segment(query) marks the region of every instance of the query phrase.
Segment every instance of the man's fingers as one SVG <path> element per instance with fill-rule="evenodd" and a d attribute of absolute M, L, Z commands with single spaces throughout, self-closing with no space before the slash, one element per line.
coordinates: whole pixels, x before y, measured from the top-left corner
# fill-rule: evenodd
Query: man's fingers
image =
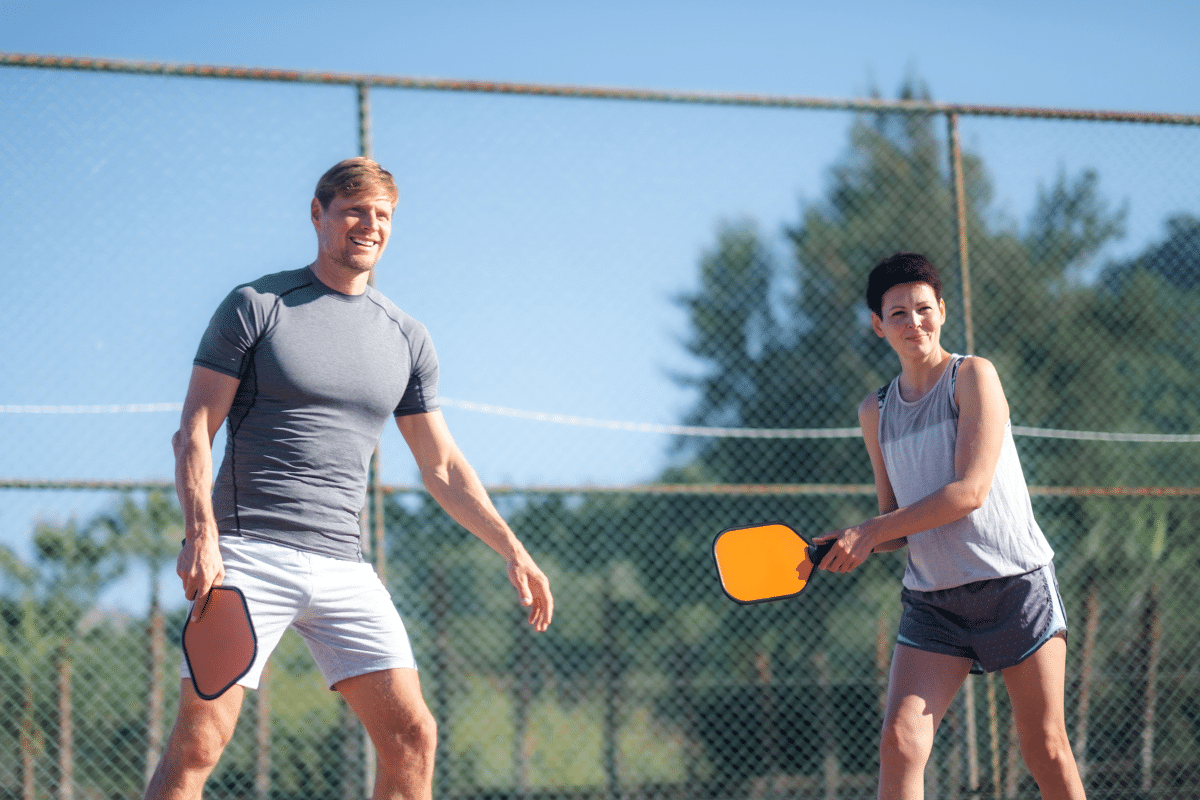
<path fill-rule="evenodd" d="M 543 632 L 549 627 L 552 616 L 552 610 L 549 604 L 543 601 L 535 603 L 529 617 L 529 623 L 539 632 Z"/>
<path fill-rule="evenodd" d="M 198 621 L 203 610 L 208 597 L 214 587 L 221 585 L 223 581 L 223 569 L 221 573 L 212 582 L 207 584 L 197 584 L 198 588 L 195 591 L 193 601 L 191 616 L 192 620 Z"/>
<path fill-rule="evenodd" d="M 540 580 L 537 584 L 538 598 L 534 605 L 534 610 L 531 616 L 530 621 L 540 633 L 545 631 L 551 623 L 553 614 L 553 598 L 546 578 L 542 575 Z"/>
<path fill-rule="evenodd" d="M 530 606 L 532 602 L 532 597 L 527 576 L 524 571 L 519 569 L 514 565 L 510 565 L 508 572 L 510 581 L 517 591 L 519 600 L 522 606 Z"/>
<path fill-rule="evenodd" d="M 202 594 L 199 593 L 195 596 L 191 611 L 191 620 L 198 622 L 205 605 L 209 592 L 207 591 Z"/>

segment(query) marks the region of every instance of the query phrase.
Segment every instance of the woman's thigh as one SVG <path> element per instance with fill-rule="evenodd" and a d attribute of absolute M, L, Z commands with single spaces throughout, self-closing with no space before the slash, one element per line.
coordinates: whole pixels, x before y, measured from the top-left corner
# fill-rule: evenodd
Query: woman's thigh
<path fill-rule="evenodd" d="M 933 735 L 970 670 L 973 663 L 971 659 L 924 651 L 898 644 L 893 655 L 889 680 L 887 705 L 884 720 L 885 729 L 890 728 L 903 735 L 914 736 L 931 743 Z"/>

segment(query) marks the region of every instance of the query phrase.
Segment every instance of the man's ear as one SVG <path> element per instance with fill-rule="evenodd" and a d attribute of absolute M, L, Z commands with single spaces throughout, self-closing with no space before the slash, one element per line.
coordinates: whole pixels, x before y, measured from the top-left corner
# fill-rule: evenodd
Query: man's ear
<path fill-rule="evenodd" d="M 320 202 L 317 198 L 314 197 L 311 202 L 311 217 L 314 227 L 318 227 L 322 209 Z"/>

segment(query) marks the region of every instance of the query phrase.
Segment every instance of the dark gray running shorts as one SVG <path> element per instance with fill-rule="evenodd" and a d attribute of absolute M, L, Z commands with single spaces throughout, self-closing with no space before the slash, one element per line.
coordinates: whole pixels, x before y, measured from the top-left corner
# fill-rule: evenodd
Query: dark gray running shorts
<path fill-rule="evenodd" d="M 903 607 L 897 643 L 923 651 L 972 659 L 976 666 L 972 671 L 994 672 L 1019 664 L 1056 634 L 1068 628 L 1054 568 L 1051 563 L 1025 574 L 975 582 L 947 589 L 926 592 L 903 589 L 901 595 Z"/>

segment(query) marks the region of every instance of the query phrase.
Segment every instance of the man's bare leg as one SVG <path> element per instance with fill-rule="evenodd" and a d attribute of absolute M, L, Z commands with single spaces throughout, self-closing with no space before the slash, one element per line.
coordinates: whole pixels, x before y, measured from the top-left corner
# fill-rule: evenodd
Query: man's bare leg
<path fill-rule="evenodd" d="M 204 785 L 234 733 L 244 694 L 244 688 L 236 685 L 215 700 L 204 700 L 197 695 L 189 678 L 181 681 L 179 712 L 165 752 L 148 785 L 145 794 L 145 800 L 201 800 Z"/>
<path fill-rule="evenodd" d="M 417 671 L 413 669 L 393 669 L 370 673 L 341 681 L 336 687 L 363 723 L 377 751 L 378 768 L 373 796 L 374 800 L 431 800 L 434 760 L 437 743 L 436 723 L 421 694 Z"/>

